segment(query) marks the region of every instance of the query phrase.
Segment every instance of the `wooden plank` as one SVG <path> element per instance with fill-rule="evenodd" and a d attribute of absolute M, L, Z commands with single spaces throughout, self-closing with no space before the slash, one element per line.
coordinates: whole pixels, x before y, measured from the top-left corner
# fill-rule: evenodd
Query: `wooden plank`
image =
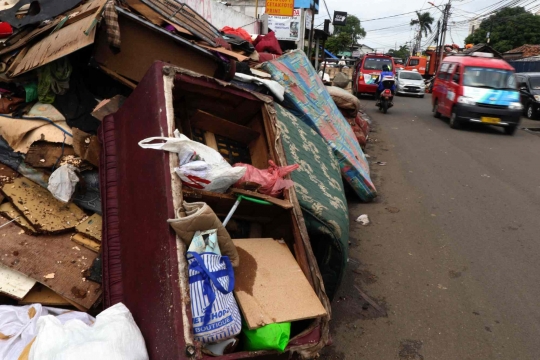
<path fill-rule="evenodd" d="M 83 32 L 89 28 L 95 17 L 90 16 L 75 23 L 68 26 L 64 27 L 41 40 L 30 47 L 22 59 L 16 59 L 16 62 L 8 69 L 8 77 L 14 77 L 51 62 L 74 52 L 93 43 L 96 31 L 94 27 L 88 35 Z"/>
<path fill-rule="evenodd" d="M 116 113 L 123 104 L 126 99 L 127 98 L 121 95 L 117 95 L 109 99 L 102 100 L 95 108 L 92 112 L 92 116 L 96 118 L 101 121 L 108 115 Z"/>
<path fill-rule="evenodd" d="M 34 235 L 38 233 L 36 229 L 29 223 L 15 207 L 12 203 L 7 202 L 0 205 L 0 214 L 5 217 L 11 220 L 16 219 L 15 222 L 28 234 L 34 234 Z"/>
<path fill-rule="evenodd" d="M 25 275 L 13 270 L 8 267 L 4 265 L 0 264 L 0 292 L 4 293 L 11 297 L 17 299 L 23 299 L 35 284 L 37 282 Z"/>
<path fill-rule="evenodd" d="M 92 135 L 85 132 L 76 128 L 72 128 L 73 140 L 73 148 L 76 155 L 92 164 L 97 167 L 99 167 L 99 160 L 101 149 L 101 145 L 98 140 L 97 136 Z"/>
<path fill-rule="evenodd" d="M 233 241 L 236 246 L 240 256 L 240 265 L 235 270 L 235 288 L 234 292 L 247 324 L 251 330 L 268 324 L 294 321 L 325 316 L 327 313 L 287 246 L 283 243 L 270 239 L 238 239 Z"/>
<path fill-rule="evenodd" d="M 132 89 L 135 89 L 137 85 L 136 83 L 117 73 L 113 71 L 102 65 L 99 65 L 100 69 L 108 75 L 122 84 Z"/>
<path fill-rule="evenodd" d="M 87 219 L 76 226 L 76 230 L 84 235 L 84 236 L 99 242 L 103 241 L 102 240 L 102 216 L 98 214 L 94 214 Z"/>
<path fill-rule="evenodd" d="M 12 184 L 7 184 L 2 187 L 2 191 L 10 200 L 15 207 L 36 230 L 40 232 L 53 233 L 70 230 L 74 228 L 86 215 L 79 207 L 72 203 L 65 204 L 54 198 L 48 190 L 25 178 L 16 178 Z"/>
<path fill-rule="evenodd" d="M 75 155 L 75 152 L 72 146 L 66 145 L 62 148 L 61 144 L 40 141 L 32 144 L 29 149 L 25 158 L 25 162 L 31 166 L 37 168 L 51 168 L 58 162 L 61 157 L 69 155 Z"/>
<path fill-rule="evenodd" d="M 240 194 L 257 198 L 265 200 L 272 203 L 285 209 L 292 209 L 293 207 L 292 203 L 290 201 L 276 198 L 271 196 L 243 189 L 231 188 L 230 191 L 234 194 Z"/>
<path fill-rule="evenodd" d="M 218 151 L 217 141 L 216 140 L 215 136 L 212 132 L 208 132 L 208 131 L 204 133 L 205 143 L 208 147 L 210 147 L 215 150 Z"/>
<path fill-rule="evenodd" d="M 238 61 L 241 62 L 246 61 L 250 58 L 248 57 L 243 55 L 227 49 L 223 47 L 219 47 L 215 48 L 207 45 L 201 42 L 197 42 L 197 45 L 212 51 L 215 51 L 234 58 Z"/>
<path fill-rule="evenodd" d="M 97 256 L 97 254 L 83 247 L 75 245 L 70 239 L 71 234 L 52 235 L 48 236 L 44 235 L 38 237 L 19 233 L 19 227 L 11 223 L 1 228 L 0 245 L 0 263 L 33 279 L 48 287 L 61 296 L 88 310 L 101 297 L 101 285 L 91 281 L 87 281 L 82 274 L 90 267 Z M 0 217 L 0 226 L 5 225 L 8 221 Z"/>
<path fill-rule="evenodd" d="M 260 133 L 252 129 L 221 118 L 200 110 L 198 110 L 190 120 L 192 126 L 199 129 L 211 132 L 215 134 L 229 138 L 240 143 L 248 145 L 260 136 Z"/>
<path fill-rule="evenodd" d="M 35 285 L 23 299 L 18 302 L 19 305 L 28 305 L 32 304 L 37 303 L 47 306 L 68 306 L 72 304 L 64 298 L 59 295 L 52 290 L 40 284 Z"/>
<path fill-rule="evenodd" d="M 72 241 L 96 253 L 99 253 L 101 247 L 100 243 L 97 242 L 89 238 L 82 234 L 78 233 L 71 238 Z"/>

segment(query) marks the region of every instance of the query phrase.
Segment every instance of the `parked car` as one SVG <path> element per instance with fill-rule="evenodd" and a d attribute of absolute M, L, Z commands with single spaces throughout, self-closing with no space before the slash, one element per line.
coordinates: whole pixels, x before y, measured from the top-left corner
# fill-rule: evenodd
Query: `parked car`
<path fill-rule="evenodd" d="M 435 117 L 445 116 L 450 118 L 450 126 L 455 129 L 466 123 L 471 122 L 502 127 L 508 135 L 513 135 L 519 124 L 523 107 L 520 101 L 520 94 L 517 89 L 516 80 L 513 67 L 503 60 L 493 58 L 493 54 L 475 52 L 469 55 L 452 55 L 445 58 L 440 67 L 435 80 L 432 99 L 433 113 Z"/>
<path fill-rule="evenodd" d="M 425 93 L 425 83 L 423 78 L 418 72 L 414 71 L 400 70 L 396 77 L 396 94 L 401 95 L 408 94 L 417 96 L 423 98 Z"/>
<path fill-rule="evenodd" d="M 382 66 L 385 65 L 389 66 L 390 70 L 395 73 L 395 65 L 393 57 L 378 53 L 369 53 L 358 59 L 354 67 L 352 84 L 353 94 L 357 96 L 361 94 L 370 94 L 375 96 L 378 86 L 376 83 L 382 70 Z"/>
<path fill-rule="evenodd" d="M 538 119 L 540 112 L 540 72 L 530 72 L 528 73 L 520 73 L 516 74 L 516 79 L 520 93 L 520 101 L 524 108 L 524 112 L 526 116 L 530 119 Z"/>

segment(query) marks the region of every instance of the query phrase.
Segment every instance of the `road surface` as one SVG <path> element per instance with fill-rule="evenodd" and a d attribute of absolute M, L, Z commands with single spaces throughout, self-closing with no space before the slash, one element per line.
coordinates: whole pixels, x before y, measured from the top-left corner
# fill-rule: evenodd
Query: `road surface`
<path fill-rule="evenodd" d="M 360 204 L 349 195 L 351 225 L 349 267 L 337 298 L 333 302 L 332 345 L 323 352 L 322 359 L 424 360 L 535 360 L 540 359 L 540 135 L 520 130 L 512 137 L 495 128 L 475 127 L 464 130 L 450 130 L 447 119 L 434 119 L 431 113 L 431 98 L 428 94 L 425 99 L 397 97 L 395 106 L 385 116 L 377 111 L 372 100 L 361 100 L 376 124 L 368 148 L 373 178 L 381 195 L 373 204 Z M 359 288 L 388 313 L 378 311 L 362 298 Z M 368 214 L 372 224 L 364 227 L 354 221 L 360 214 Z M 540 122 L 529 121 L 527 125 L 540 127 Z M 386 162 L 385 166 L 376 165 L 375 161 Z"/>

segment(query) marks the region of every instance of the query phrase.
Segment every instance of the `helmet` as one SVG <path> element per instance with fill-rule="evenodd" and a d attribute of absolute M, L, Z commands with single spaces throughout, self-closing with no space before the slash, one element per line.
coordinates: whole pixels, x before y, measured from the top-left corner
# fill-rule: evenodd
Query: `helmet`
<path fill-rule="evenodd" d="M 383 71 L 390 71 L 390 69 L 388 65 L 383 65 L 382 68 Z"/>

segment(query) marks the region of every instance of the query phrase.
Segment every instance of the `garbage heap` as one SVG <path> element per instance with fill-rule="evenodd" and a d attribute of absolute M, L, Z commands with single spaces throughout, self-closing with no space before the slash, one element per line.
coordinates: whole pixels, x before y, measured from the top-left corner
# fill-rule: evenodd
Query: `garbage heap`
<path fill-rule="evenodd" d="M 302 51 L 283 53 L 274 34 L 252 36 L 239 27 L 218 29 L 183 2 L 157 0 L 29 2 L 7 0 L 0 8 L 0 215 L 0 359 L 49 359 L 62 357 L 151 359 L 212 356 L 253 357 L 290 351 L 311 358 L 329 341 L 330 300 L 337 290 L 347 261 L 348 219 L 342 176 L 362 201 L 370 201 L 377 195 L 362 148 L 366 141 L 351 131 L 364 122 L 347 122 Z M 344 113 L 348 119 L 358 119 L 359 107 L 355 104 Z"/>

